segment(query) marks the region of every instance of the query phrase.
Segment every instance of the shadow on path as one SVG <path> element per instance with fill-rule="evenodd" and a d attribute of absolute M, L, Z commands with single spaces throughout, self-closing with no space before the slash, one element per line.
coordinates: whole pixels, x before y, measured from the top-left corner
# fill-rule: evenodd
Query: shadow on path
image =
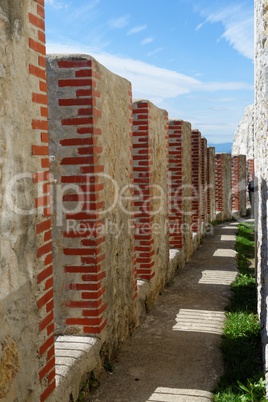
<path fill-rule="evenodd" d="M 175 279 L 173 285 L 164 291 L 148 315 L 144 323 L 122 347 L 112 374 L 104 373 L 101 378 L 101 384 L 94 394 L 89 397 L 88 402 L 145 402 L 149 401 L 166 402 L 184 402 L 207 401 L 211 400 L 211 391 L 217 383 L 223 372 L 223 366 L 219 349 L 220 339 L 225 316 L 224 311 L 230 295 L 230 283 L 234 280 L 236 273 L 236 264 L 234 248 L 236 228 L 234 222 L 217 226 L 213 235 L 204 239 L 203 243 L 193 256 L 191 260 Z"/>

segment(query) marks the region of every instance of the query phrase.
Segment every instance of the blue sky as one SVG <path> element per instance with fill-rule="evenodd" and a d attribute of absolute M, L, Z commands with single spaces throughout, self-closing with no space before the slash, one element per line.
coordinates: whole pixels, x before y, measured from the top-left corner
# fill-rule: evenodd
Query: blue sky
<path fill-rule="evenodd" d="M 188 121 L 206 137 L 209 143 L 217 143 L 232 142 L 235 130 L 242 117 L 245 107 L 253 102 L 254 64 L 254 0 L 169 0 L 165 1 L 155 0 L 46 0 L 47 53 L 83 53 L 90 54 L 111 71 L 131 81 L 134 98 L 148 99 L 159 107 L 167 110 L 170 118 L 182 119 Z"/>

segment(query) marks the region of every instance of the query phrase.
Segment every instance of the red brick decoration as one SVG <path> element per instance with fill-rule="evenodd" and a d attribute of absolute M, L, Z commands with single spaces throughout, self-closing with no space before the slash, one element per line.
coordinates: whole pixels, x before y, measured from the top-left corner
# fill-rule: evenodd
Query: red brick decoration
<path fill-rule="evenodd" d="M 215 166 L 216 170 L 215 181 L 215 193 L 216 211 L 219 212 L 223 212 L 223 166 L 223 162 L 222 155 L 220 154 L 216 154 L 215 157 Z"/>
<path fill-rule="evenodd" d="M 62 118 L 61 123 L 62 128 L 66 127 L 70 132 L 69 137 L 61 140 L 62 154 L 60 164 L 66 168 L 70 167 L 77 174 L 61 175 L 61 184 L 79 186 L 79 192 L 63 194 L 63 205 L 69 205 L 73 202 L 82 201 L 81 211 L 65 213 L 63 218 L 69 228 L 62 235 L 67 239 L 73 239 L 74 248 L 71 241 L 63 250 L 64 255 L 69 257 L 69 262 L 64 268 L 67 283 L 66 287 L 70 295 L 66 302 L 67 316 L 65 324 L 67 328 L 78 328 L 79 333 L 90 334 L 100 334 L 107 324 L 105 313 L 107 305 L 104 299 L 106 290 L 105 284 L 106 272 L 105 268 L 106 256 L 104 248 L 105 234 L 99 229 L 104 225 L 104 221 L 100 214 L 104 207 L 104 185 L 103 178 L 98 174 L 104 172 L 104 166 L 97 161 L 102 153 L 102 146 L 98 143 L 103 131 L 97 125 L 102 112 L 95 107 L 100 94 L 96 89 L 96 83 L 99 78 L 94 60 L 72 59 L 65 60 L 59 59 L 57 63 L 59 70 L 58 87 L 64 89 L 72 88 L 75 95 L 67 97 L 63 96 L 58 100 L 62 116 L 66 114 L 64 109 L 68 108 L 68 117 Z M 73 224 L 68 225 L 68 222 L 75 222 L 75 229 Z"/>
<path fill-rule="evenodd" d="M 216 207 L 217 214 L 219 212 L 218 218 L 222 220 L 226 220 L 231 219 L 232 215 L 232 204 L 231 200 L 232 196 L 232 159 L 230 154 L 224 153 L 216 154 L 215 161 L 216 168 L 215 183 Z"/>
<path fill-rule="evenodd" d="M 208 170 L 207 149 L 207 141 L 206 139 L 202 137 L 201 140 L 201 185 L 202 191 L 201 189 L 202 205 L 202 222 L 206 222 L 207 220 L 207 178 Z"/>
<path fill-rule="evenodd" d="M 45 401 L 55 388 L 55 367 L 54 344 L 54 308 L 53 285 L 52 248 L 51 234 L 50 185 L 48 135 L 48 123 L 47 119 L 48 115 L 47 96 L 46 73 L 46 57 L 44 13 L 44 0 L 35 0 L 35 12 L 28 14 L 32 37 L 29 38 L 29 47 L 31 54 L 31 61 L 36 60 L 29 64 L 29 73 L 36 81 L 35 89 L 32 95 L 32 103 L 39 106 L 39 116 L 32 120 L 32 128 L 34 132 L 34 144 L 32 147 L 32 155 L 40 160 L 40 169 L 37 173 L 33 175 L 33 180 L 38 186 L 38 196 L 35 200 L 35 205 L 39 212 L 40 222 L 36 225 L 36 230 L 39 240 L 39 246 L 36 257 L 42 261 L 43 269 L 37 273 L 37 281 L 40 295 L 37 303 L 41 319 L 39 326 L 41 344 L 39 348 L 40 364 L 39 378 L 44 390 L 40 397 L 41 402 Z"/>
<path fill-rule="evenodd" d="M 254 159 L 247 159 L 247 180 L 248 182 L 253 179 L 254 179 Z"/>
<path fill-rule="evenodd" d="M 216 216 L 215 217 L 216 212 L 215 207 L 215 148 L 213 147 L 208 147 L 207 150 L 207 212 L 208 220 L 211 221 L 215 220 Z"/>
<path fill-rule="evenodd" d="M 193 189 L 192 196 L 192 232 L 196 233 L 200 233 L 201 227 L 201 195 L 200 191 L 201 187 L 201 133 L 197 130 L 193 130 L 192 133 L 192 185 Z"/>
<path fill-rule="evenodd" d="M 183 178 L 182 139 L 182 126 L 183 122 L 179 120 L 173 120 L 169 122 L 169 196 L 170 201 L 169 210 L 169 243 L 171 248 L 181 249 L 183 246 L 183 233 L 181 229 L 183 224 Z"/>
<path fill-rule="evenodd" d="M 150 146 L 149 136 L 150 124 L 150 103 L 146 102 L 138 102 L 133 105 L 133 153 L 135 196 L 134 206 L 135 208 L 135 248 L 137 259 L 137 276 L 146 280 L 151 280 L 155 274 L 154 267 L 155 263 L 154 258 L 154 241 L 152 233 L 153 216 L 152 213 L 153 209 L 151 201 L 152 195 L 152 167 L 153 163 L 152 158 L 152 150 Z"/>
<path fill-rule="evenodd" d="M 232 159 L 232 210 L 240 212 L 239 211 L 240 207 L 239 192 L 239 156 L 233 156 Z"/>
<path fill-rule="evenodd" d="M 246 216 L 246 198 L 247 176 L 247 170 L 246 155 L 240 155 L 232 157 L 232 210 L 237 212 L 241 216 Z"/>
<path fill-rule="evenodd" d="M 208 168 L 207 173 L 207 214 L 210 220 L 211 220 L 211 192 L 212 190 L 210 186 L 211 182 L 210 164 L 212 162 L 210 161 L 211 155 L 210 149 L 208 146 L 207 151 L 207 164 Z"/>
<path fill-rule="evenodd" d="M 131 155 L 130 164 L 132 168 L 132 173 L 130 179 L 132 180 L 133 188 L 131 189 L 132 205 L 133 217 L 128 219 L 130 222 L 132 227 L 135 228 L 135 216 L 134 212 L 135 208 L 134 203 L 135 196 L 134 185 L 134 155 L 133 124 L 133 114 L 132 93 L 132 89 L 129 93 L 130 98 L 129 109 L 130 115 L 129 117 L 132 128 L 131 132 L 129 133 L 131 138 L 132 147 L 131 148 Z M 138 296 L 138 290 L 137 281 L 138 277 L 137 266 L 137 254 L 135 250 L 136 249 L 135 245 L 135 241 L 134 243 L 133 258 L 133 267 L 132 274 L 134 279 L 133 286 L 134 290 L 133 295 L 133 302 Z M 136 151 L 139 152 L 139 150 Z"/>

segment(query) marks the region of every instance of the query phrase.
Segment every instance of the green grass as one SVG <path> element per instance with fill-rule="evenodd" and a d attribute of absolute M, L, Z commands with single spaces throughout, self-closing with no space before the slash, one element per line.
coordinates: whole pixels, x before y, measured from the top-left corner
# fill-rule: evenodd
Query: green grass
<path fill-rule="evenodd" d="M 250 266 L 251 261 L 254 257 L 254 226 L 249 224 L 239 224 L 238 229 L 236 245 L 238 274 L 236 279 L 231 286 L 232 294 L 228 305 L 226 314 L 227 318 L 222 339 L 221 348 L 224 364 L 224 373 L 214 393 L 214 402 L 230 402 L 247 401 L 258 402 L 265 401 L 265 383 L 263 377 L 261 338 L 256 306 L 257 306 L 257 298 L 254 271 Z"/>

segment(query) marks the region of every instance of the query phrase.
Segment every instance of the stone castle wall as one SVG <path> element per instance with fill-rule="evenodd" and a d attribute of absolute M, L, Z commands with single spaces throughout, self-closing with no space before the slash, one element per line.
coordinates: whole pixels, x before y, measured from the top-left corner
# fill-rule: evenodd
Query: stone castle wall
<path fill-rule="evenodd" d="M 233 142 L 232 147 L 232 155 L 236 156 L 237 155 L 246 155 L 248 159 L 254 158 L 254 105 L 250 105 L 245 108 L 244 114 L 239 124 L 235 133 Z"/>
<path fill-rule="evenodd" d="M 0 7 L 1 40 L 0 45 L 0 90 L 1 102 L 0 121 L 1 143 L 1 233 L 0 298 L 1 302 L 0 315 L 0 401 L 7 402 L 15 400 L 44 401 L 55 387 L 54 368 L 55 364 L 54 349 L 53 300 L 53 277 L 52 264 L 51 221 L 49 217 L 50 198 L 49 193 L 49 176 L 47 106 L 46 84 L 44 18 L 44 2 L 29 0 L 21 2 L 11 2 L 1 0 Z"/>
<path fill-rule="evenodd" d="M 1 210 L 0 357 L 0 401 L 55 402 L 78 398 L 81 381 L 93 370 L 98 371 L 105 358 L 110 358 L 120 343 L 125 340 L 140 323 L 145 314 L 164 287 L 184 265 L 198 245 L 210 221 L 216 217 L 216 205 L 223 205 L 219 219 L 230 219 L 229 201 L 224 193 L 215 190 L 231 188 L 231 155 L 220 156 L 221 162 L 215 169 L 215 149 L 209 147 L 199 131 L 192 128 L 190 123 L 179 120 L 168 120 L 168 113 L 146 100 L 132 102 L 131 84 L 123 78 L 113 74 L 89 55 L 48 56 L 46 63 L 45 54 L 44 0 L 26 0 L 15 4 L 0 0 L 1 41 L 0 46 L 0 88 L 1 104 L 0 121 L 2 153 L 1 160 Z"/>
<path fill-rule="evenodd" d="M 263 345 L 264 363 L 266 378 L 266 382 L 268 385 L 268 366 L 267 331 L 268 327 L 267 312 L 268 279 L 267 272 L 268 265 L 267 246 L 268 233 L 267 232 L 267 210 L 268 172 L 267 168 L 268 160 L 268 139 L 267 135 L 268 127 L 268 110 L 267 89 L 268 49 L 267 38 L 268 32 L 267 28 L 268 18 L 268 0 L 259 0 L 255 2 L 255 33 L 256 31 L 255 54 L 255 123 L 254 127 L 255 157 L 254 165 L 255 173 L 255 184 L 258 188 L 257 194 L 255 194 L 255 219 L 257 230 L 257 251 L 256 255 L 257 259 L 258 308 L 261 324 Z"/>

